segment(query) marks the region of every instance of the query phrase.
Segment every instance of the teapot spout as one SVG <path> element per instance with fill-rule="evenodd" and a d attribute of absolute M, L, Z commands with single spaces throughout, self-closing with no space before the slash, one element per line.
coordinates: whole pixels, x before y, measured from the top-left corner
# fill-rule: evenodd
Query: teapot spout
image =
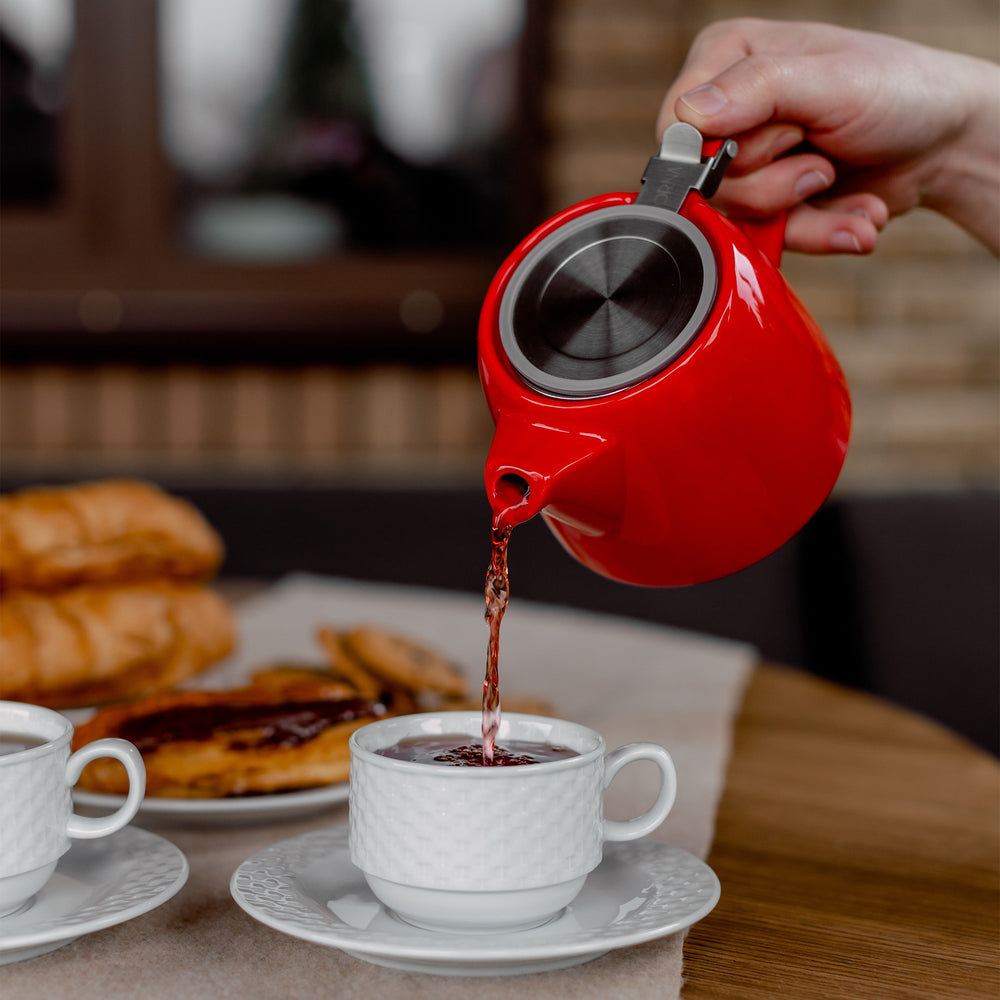
<path fill-rule="evenodd" d="M 518 418 L 500 417 L 486 463 L 485 484 L 496 522 L 514 527 L 543 511 L 547 518 L 565 522 L 587 535 L 601 535 L 613 530 L 620 524 L 624 509 L 625 489 L 624 463 L 621 450 L 613 440 L 600 434 L 566 430 Z"/>

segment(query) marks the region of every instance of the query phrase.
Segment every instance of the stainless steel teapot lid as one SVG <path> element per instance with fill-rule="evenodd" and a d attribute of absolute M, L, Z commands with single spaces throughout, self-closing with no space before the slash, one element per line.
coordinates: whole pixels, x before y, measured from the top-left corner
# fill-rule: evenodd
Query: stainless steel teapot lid
<path fill-rule="evenodd" d="M 541 391 L 559 397 L 600 396 L 641 382 L 679 357 L 698 334 L 715 301 L 717 274 L 713 252 L 699 228 L 676 213 L 692 188 L 710 196 L 735 152 L 735 143 L 728 141 L 712 159 L 701 160 L 702 136 L 690 126 L 676 124 L 666 131 L 659 155 L 650 160 L 636 203 L 594 210 L 562 226 L 533 247 L 515 271 L 499 306 L 500 339 L 512 365 L 523 379 Z"/>

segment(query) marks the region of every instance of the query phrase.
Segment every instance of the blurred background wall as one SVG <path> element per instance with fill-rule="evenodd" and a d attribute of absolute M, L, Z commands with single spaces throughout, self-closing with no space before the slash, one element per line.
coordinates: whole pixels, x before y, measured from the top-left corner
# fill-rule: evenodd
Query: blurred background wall
<path fill-rule="evenodd" d="M 653 131 L 659 105 L 698 29 L 716 19 L 740 15 L 832 21 L 997 59 L 1000 13 L 995 0 L 771 0 L 419 0 L 0 0 L 0 489 L 121 474 L 145 476 L 194 501 L 225 537 L 230 576 L 272 578 L 297 570 L 481 591 L 490 517 L 480 476 L 493 428 L 477 381 L 475 340 L 479 308 L 492 275 L 519 238 L 558 209 L 604 191 L 634 190 L 656 143 Z M 871 258 L 785 256 L 785 275 L 827 333 L 850 381 L 856 415 L 849 457 L 833 497 L 794 539 L 763 561 L 718 582 L 667 590 L 625 587 L 591 573 L 566 556 L 538 518 L 518 528 L 511 565 L 517 596 L 622 614 L 753 642 L 764 656 L 874 691 L 933 716 L 1000 753 L 1000 538 L 1000 292 L 996 259 L 948 221 L 918 211 L 891 223 Z"/>
<path fill-rule="evenodd" d="M 715 19 L 738 15 L 825 20 L 997 58 L 998 10 L 995 0 L 923 0 L 682 3 L 670 0 L 363 0 L 2 0 L 2 243 L 0 458 L 7 481 L 133 473 L 188 477 L 234 475 L 376 481 L 477 483 L 492 429 L 475 373 L 475 326 L 479 303 L 496 266 L 527 229 L 567 204 L 606 190 L 634 189 L 652 149 L 656 111 L 697 29 Z M 785 258 L 785 274 L 825 330 L 847 373 L 855 401 L 854 437 L 839 491 L 958 490 L 997 484 L 1000 321 L 996 260 L 961 231 L 927 212 L 892 221 L 872 258 Z"/>

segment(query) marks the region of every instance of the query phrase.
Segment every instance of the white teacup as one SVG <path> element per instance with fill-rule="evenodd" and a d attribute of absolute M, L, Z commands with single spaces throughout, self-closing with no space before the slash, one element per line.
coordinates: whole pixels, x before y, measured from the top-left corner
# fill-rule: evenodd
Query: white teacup
<path fill-rule="evenodd" d="M 374 721 L 351 735 L 349 855 L 377 897 L 401 918 L 418 926 L 449 931 L 509 931 L 543 924 L 569 904 L 581 890 L 588 874 L 601 863 L 604 841 L 637 839 L 655 830 L 670 813 L 676 794 L 676 772 L 668 751 L 653 743 L 631 743 L 605 755 L 605 741 L 598 732 L 570 721 L 505 712 L 496 744 L 518 741 L 565 746 L 577 754 L 563 759 L 511 766 L 467 767 L 401 760 L 378 753 L 406 738 L 458 734 L 460 744 L 481 742 L 481 713 L 465 711 L 420 714 Z M 651 760 L 659 767 L 661 779 L 656 801 L 646 813 L 625 822 L 603 818 L 604 790 L 622 767 L 633 760 Z"/>
<path fill-rule="evenodd" d="M 145 768 L 139 751 L 129 742 L 111 738 L 97 740 L 69 755 L 73 728 L 69 721 L 57 712 L 25 703 L 0 701 L 0 733 L 5 737 L 17 735 L 36 745 L 12 751 L 9 740 L 0 751 L 0 918 L 20 908 L 49 881 L 61 856 L 70 848 L 70 838 L 91 839 L 109 835 L 125 826 L 136 814 L 145 792 Z M 87 763 L 98 757 L 115 757 L 125 766 L 129 779 L 129 792 L 121 808 L 106 816 L 93 818 L 78 816 L 72 811 L 71 790 Z"/>

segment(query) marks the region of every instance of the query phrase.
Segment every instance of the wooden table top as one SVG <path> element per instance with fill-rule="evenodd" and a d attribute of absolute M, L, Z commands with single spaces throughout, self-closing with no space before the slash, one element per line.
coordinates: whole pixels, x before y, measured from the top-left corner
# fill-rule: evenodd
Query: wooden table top
<path fill-rule="evenodd" d="M 720 877 L 724 892 L 715 912 L 691 929 L 685 948 L 685 1000 L 781 1000 L 849 1000 L 982 999 L 1000 996 L 1000 874 L 1000 767 L 995 759 L 929 721 L 871 697 L 796 671 L 765 665 L 755 670 L 735 732 L 735 744 L 709 862 Z"/>

